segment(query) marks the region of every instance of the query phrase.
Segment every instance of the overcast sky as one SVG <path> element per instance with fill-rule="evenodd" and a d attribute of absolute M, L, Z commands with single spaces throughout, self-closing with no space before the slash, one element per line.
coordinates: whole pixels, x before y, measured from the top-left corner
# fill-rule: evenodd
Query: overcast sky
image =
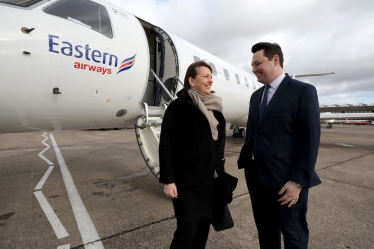
<path fill-rule="evenodd" d="M 108 0 L 114 4 L 151 23 L 174 34 L 232 64 L 248 72 L 252 70 L 251 64 L 252 54 L 250 50 L 253 44 L 261 41 L 276 42 L 281 46 L 284 54 L 284 72 L 291 74 L 302 74 L 335 72 L 335 75 L 317 77 L 301 78 L 300 80 L 314 84 L 317 88 L 321 104 L 355 104 L 362 103 L 369 104 L 374 103 L 374 0 L 337 0 L 333 1 L 319 0 L 208 0 Z"/>

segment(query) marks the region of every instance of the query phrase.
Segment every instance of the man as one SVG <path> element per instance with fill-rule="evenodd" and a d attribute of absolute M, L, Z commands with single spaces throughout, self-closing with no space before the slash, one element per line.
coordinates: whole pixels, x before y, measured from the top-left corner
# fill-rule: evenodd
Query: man
<path fill-rule="evenodd" d="M 283 54 L 279 45 L 265 42 L 255 44 L 252 48 L 253 57 L 252 62 L 253 72 L 264 86 L 253 93 L 251 97 L 245 142 L 238 160 L 238 168 L 244 168 L 247 185 L 250 194 L 255 222 L 257 227 L 261 249 L 266 248 L 281 249 L 281 233 L 283 234 L 285 249 L 295 248 L 302 249 L 307 248 L 309 233 L 306 218 L 309 188 L 322 183 L 314 170 L 318 152 L 320 137 L 320 117 L 317 93 L 314 86 L 292 79 L 287 75 L 283 73 Z"/>

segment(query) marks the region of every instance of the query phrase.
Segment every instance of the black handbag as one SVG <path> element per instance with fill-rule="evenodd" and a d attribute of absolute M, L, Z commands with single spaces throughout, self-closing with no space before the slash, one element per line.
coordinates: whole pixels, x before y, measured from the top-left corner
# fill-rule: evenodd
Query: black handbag
<path fill-rule="evenodd" d="M 227 205 L 226 204 L 223 208 L 223 214 L 219 215 L 215 217 L 213 213 L 213 217 L 212 224 L 215 230 L 216 231 L 220 231 L 232 228 L 233 226 L 234 228 L 234 223 L 230 213 Z"/>
<path fill-rule="evenodd" d="M 234 223 L 229 210 L 227 204 L 232 201 L 232 192 L 235 188 L 237 183 L 237 178 L 234 177 L 224 172 L 226 174 L 222 174 L 223 170 L 216 179 L 214 179 L 213 207 L 213 213 L 212 225 L 216 231 L 220 231 L 234 227 Z M 228 178 L 231 181 L 227 181 Z"/>

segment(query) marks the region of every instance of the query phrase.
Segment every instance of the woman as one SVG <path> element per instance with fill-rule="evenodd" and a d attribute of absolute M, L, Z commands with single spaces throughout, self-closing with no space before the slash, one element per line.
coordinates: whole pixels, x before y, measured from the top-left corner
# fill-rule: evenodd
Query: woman
<path fill-rule="evenodd" d="M 184 81 L 184 88 L 177 93 L 178 98 L 170 104 L 165 113 L 162 125 L 159 150 L 160 166 L 160 183 L 165 184 L 164 189 L 166 196 L 172 198 L 177 223 L 177 227 L 170 248 L 191 248 L 196 249 L 205 248 L 209 232 L 212 216 L 212 211 L 215 167 L 224 170 L 224 151 L 226 122 L 222 113 L 222 99 L 209 90 L 213 84 L 211 67 L 205 61 L 197 61 L 188 67 Z"/>

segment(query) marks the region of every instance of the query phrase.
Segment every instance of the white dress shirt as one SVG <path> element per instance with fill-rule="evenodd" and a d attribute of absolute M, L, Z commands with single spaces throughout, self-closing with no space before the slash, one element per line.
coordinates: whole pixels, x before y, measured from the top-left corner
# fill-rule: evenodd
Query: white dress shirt
<path fill-rule="evenodd" d="M 267 106 L 268 104 L 272 98 L 280 84 L 283 80 L 285 76 L 285 73 L 282 73 L 281 75 L 268 85 L 270 85 L 270 89 L 269 87 L 268 91 Z M 263 92 L 261 102 L 262 102 L 263 97 L 264 93 L 264 90 Z M 261 107 L 261 103 L 260 104 Z"/>

